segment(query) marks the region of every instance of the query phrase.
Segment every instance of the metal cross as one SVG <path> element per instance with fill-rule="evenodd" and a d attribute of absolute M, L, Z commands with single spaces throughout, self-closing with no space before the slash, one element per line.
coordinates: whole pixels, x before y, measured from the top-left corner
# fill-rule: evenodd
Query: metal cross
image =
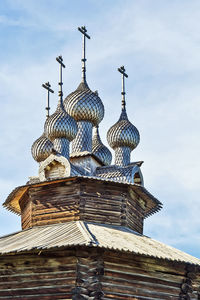
<path fill-rule="evenodd" d="M 82 77 L 84 82 L 86 82 L 86 49 L 85 51 L 86 39 L 85 40 L 86 36 L 89 40 L 90 38 L 90 36 L 86 33 L 87 31 L 86 27 L 84 26 L 80 27 L 78 27 L 78 29 L 83 35 L 83 40 L 82 44 L 83 42 L 82 57 Z"/>
<path fill-rule="evenodd" d="M 49 92 L 54 93 L 54 91 L 50 88 L 51 86 L 49 82 L 48 82 L 44 84 L 42 84 L 42 88 L 43 86 L 46 90 L 47 88 L 48 93 L 47 91 L 47 107 L 46 108 L 47 112 L 46 116 L 48 119 L 49 115 L 49 109 L 50 111 L 49 101 Z"/>
<path fill-rule="evenodd" d="M 62 77 L 62 68 L 65 68 L 65 65 L 64 65 L 62 56 L 61 55 L 56 58 L 57 61 L 60 65 L 60 76 L 58 86 L 59 84 L 59 90 L 58 94 L 60 98 L 59 103 L 61 105 L 63 105 L 63 97 L 62 84 L 63 86 Z"/>
<path fill-rule="evenodd" d="M 125 104 L 126 106 L 125 99 L 125 93 L 126 95 L 125 90 L 125 81 L 124 79 L 125 77 L 128 78 L 128 75 L 124 72 L 126 71 L 124 67 L 125 66 L 120 66 L 122 67 L 118 68 L 118 70 L 122 75 L 122 93 L 121 91 L 122 97 L 122 109 L 125 109 Z"/>

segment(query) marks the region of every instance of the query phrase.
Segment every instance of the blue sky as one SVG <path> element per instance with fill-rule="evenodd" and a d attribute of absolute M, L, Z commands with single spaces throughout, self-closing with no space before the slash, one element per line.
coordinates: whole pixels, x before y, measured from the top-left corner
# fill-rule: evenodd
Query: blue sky
<path fill-rule="evenodd" d="M 129 118 L 140 131 L 141 141 L 138 147 L 132 153 L 132 161 L 145 160 L 142 169 L 146 188 L 163 203 L 164 207 L 161 212 L 145 220 L 145 234 L 178 248 L 200 258 L 200 203 L 199 196 L 200 192 L 199 173 L 200 160 L 199 156 L 200 150 L 200 24 L 200 2 L 192 0 L 139 0 L 82 1 L 48 0 L 5 0 L 0 2 L 0 87 L 1 123 L 0 158 L 1 162 L 0 183 L 0 204 L 14 188 L 27 182 L 29 176 L 37 175 L 38 165 L 31 157 L 30 148 L 35 139 L 42 134 L 45 117 L 46 93 L 41 87 L 42 82 L 50 81 L 55 92 L 51 99 L 52 113 L 57 104 L 58 76 L 58 68 L 55 56 L 62 54 L 66 65 L 64 72 L 64 92 L 65 96 L 76 88 L 81 78 L 81 39 L 77 26 L 86 25 L 91 38 L 87 45 L 87 77 L 90 88 L 98 91 L 106 110 L 104 119 L 100 125 L 100 133 L 105 144 L 107 130 L 119 118 L 121 95 L 121 79 L 116 69 L 124 64 L 129 75 L 126 83 L 127 93 L 127 109 Z M 20 230 L 20 218 L 0 208 L 0 235 Z"/>

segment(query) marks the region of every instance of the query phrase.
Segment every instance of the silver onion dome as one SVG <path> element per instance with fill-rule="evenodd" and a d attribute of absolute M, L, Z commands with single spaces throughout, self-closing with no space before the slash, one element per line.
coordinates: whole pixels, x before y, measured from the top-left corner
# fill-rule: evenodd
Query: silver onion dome
<path fill-rule="evenodd" d="M 51 141 L 58 138 L 65 138 L 70 141 L 72 141 L 75 137 L 77 133 L 77 126 L 76 122 L 73 117 L 66 113 L 63 106 L 59 104 L 55 113 L 53 114 L 46 120 L 45 125 L 45 132 L 48 137 Z"/>
<path fill-rule="evenodd" d="M 64 102 L 65 109 L 69 115 L 73 117 L 76 121 L 87 121 L 91 122 L 94 126 L 98 125 L 100 123 L 104 116 L 104 106 L 97 92 L 92 92 L 89 88 L 86 82 L 87 81 L 82 81 L 76 90 L 67 96 Z"/>
<path fill-rule="evenodd" d="M 112 155 L 110 151 L 102 142 L 100 138 L 99 133 L 98 126 L 97 126 L 92 130 L 94 130 L 93 134 L 92 143 L 92 153 L 105 165 L 110 165 L 112 160 Z"/>
<path fill-rule="evenodd" d="M 67 96 L 67 97 L 64 101 L 64 105 L 66 110 L 69 115 L 73 117 L 77 121 L 82 121 L 91 122 L 95 126 L 100 123 L 104 116 L 104 107 L 102 102 L 99 97 L 97 92 L 92 92 L 89 88 L 86 79 L 86 38 L 90 40 L 90 36 L 88 35 L 86 27 L 82 26 L 83 27 L 78 27 L 79 32 L 81 32 L 83 39 L 82 43 L 83 47 L 82 52 L 82 81 L 76 90 Z"/>
<path fill-rule="evenodd" d="M 137 129 L 128 119 L 126 111 L 125 90 L 125 78 L 128 78 L 128 75 L 124 72 L 126 71 L 123 65 L 122 67 L 118 68 L 118 70 L 122 75 L 122 93 L 121 91 L 122 99 L 122 111 L 119 119 L 109 130 L 107 134 L 107 140 L 109 144 L 115 151 L 115 163 L 125 165 L 129 163 L 130 161 L 130 152 L 134 149 L 136 148 L 139 143 L 140 139 L 139 131 Z"/>
<path fill-rule="evenodd" d="M 36 140 L 33 144 L 31 148 L 31 152 L 33 157 L 35 161 L 40 162 L 45 160 L 52 152 L 53 147 L 53 143 L 46 137 L 44 133 L 43 134 L 43 135 Z"/>
<path fill-rule="evenodd" d="M 45 134 L 44 132 L 33 144 L 31 148 L 31 152 L 33 157 L 37 162 L 41 162 L 45 160 L 52 152 L 53 148 L 53 143 L 49 140 Z M 47 114 L 46 116 L 48 119 L 49 115 L 49 109 L 50 111 L 49 102 L 49 94 L 54 92 L 51 88 L 51 86 L 49 82 L 46 83 L 41 86 L 47 90 L 47 108 L 46 106 Z"/>
<path fill-rule="evenodd" d="M 56 110 L 55 113 L 48 117 L 45 123 L 45 133 L 50 140 L 53 141 L 56 139 L 61 139 L 63 138 L 69 141 L 72 141 L 75 137 L 77 133 L 78 128 L 77 127 L 76 121 L 65 111 L 63 103 L 63 97 L 62 84 L 63 86 L 62 77 L 62 68 L 65 68 L 65 65 L 64 65 L 62 56 L 58 56 L 56 59 L 59 64 L 60 68 L 60 75 L 59 73 L 60 79 L 58 84 L 59 86 L 59 93 L 58 91 L 59 98 L 58 105 Z"/>
<path fill-rule="evenodd" d="M 127 114 L 125 109 L 122 109 L 121 115 L 118 121 L 108 130 L 107 137 L 108 144 L 109 144 L 111 148 L 115 149 L 119 147 L 127 147 L 131 149 L 132 150 L 136 148 L 139 143 L 140 139 L 140 135 L 138 130 L 128 119 Z"/>

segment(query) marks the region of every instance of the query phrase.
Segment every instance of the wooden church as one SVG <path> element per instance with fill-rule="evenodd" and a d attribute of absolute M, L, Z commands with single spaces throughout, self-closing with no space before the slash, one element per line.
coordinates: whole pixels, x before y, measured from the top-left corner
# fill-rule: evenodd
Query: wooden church
<path fill-rule="evenodd" d="M 134 299 L 157 300 L 200 299 L 200 260 L 185 253 L 143 235 L 143 223 L 145 219 L 161 209 L 162 204 L 144 188 L 141 170 L 142 161 L 130 162 L 131 151 L 139 145 L 140 137 L 137 128 L 129 121 L 126 110 L 125 91 L 124 81 L 127 76 L 124 66 L 118 69 L 122 77 L 122 106 L 120 118 L 108 131 L 107 136 L 108 145 L 116 152 L 113 165 L 111 151 L 100 140 L 99 125 L 104 116 L 104 106 L 97 92 L 91 92 L 86 80 L 86 66 L 85 45 L 86 39 L 90 38 L 85 27 L 78 28 L 83 37 L 82 80 L 78 88 L 64 99 L 62 89 L 62 71 L 65 66 L 61 56 L 57 57 L 60 73 L 58 106 L 53 114 L 49 115 L 49 105 L 47 105 L 47 115 L 42 136 L 33 143 L 32 155 L 39 165 L 38 177 L 30 177 L 28 183 L 13 190 L 4 203 L 4 207 L 21 216 L 22 231 L 0 237 L 0 299 L 25 299 L 30 300 L 77 299 Z M 42 85 L 47 89 L 49 102 L 50 84 Z"/>

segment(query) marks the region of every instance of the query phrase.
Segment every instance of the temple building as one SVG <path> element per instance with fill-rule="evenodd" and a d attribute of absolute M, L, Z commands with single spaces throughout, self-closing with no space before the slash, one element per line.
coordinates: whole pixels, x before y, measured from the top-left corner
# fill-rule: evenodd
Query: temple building
<path fill-rule="evenodd" d="M 86 79 L 86 39 L 91 39 L 85 27 L 79 27 L 83 39 L 82 78 L 78 87 L 65 98 L 63 94 L 63 82 L 62 77 L 65 66 L 62 56 L 56 58 L 59 65 L 59 78 L 58 104 L 55 112 L 49 115 L 49 96 L 53 91 L 49 82 L 42 85 L 47 91 L 47 114 L 42 134 L 33 144 L 31 150 L 33 158 L 38 164 L 38 175 L 30 177 L 25 185 L 17 187 L 12 191 L 3 204 L 6 209 L 21 216 L 21 231 L 0 238 L 0 299 L 25 299 L 29 300 L 72 299 L 136 299 L 156 300 L 200 299 L 200 260 L 190 255 L 143 235 L 143 226 L 145 218 L 150 217 L 162 208 L 162 203 L 158 200 L 145 188 L 141 168 L 143 161 L 131 162 L 131 153 L 140 142 L 140 135 L 138 130 L 128 117 L 125 94 L 125 80 L 128 76 L 124 67 L 117 68 L 122 77 L 121 112 L 118 120 L 107 132 L 108 145 L 114 150 L 114 159 L 107 146 L 102 143 L 99 129 L 104 116 L 104 106 L 98 92 L 90 89 Z"/>

